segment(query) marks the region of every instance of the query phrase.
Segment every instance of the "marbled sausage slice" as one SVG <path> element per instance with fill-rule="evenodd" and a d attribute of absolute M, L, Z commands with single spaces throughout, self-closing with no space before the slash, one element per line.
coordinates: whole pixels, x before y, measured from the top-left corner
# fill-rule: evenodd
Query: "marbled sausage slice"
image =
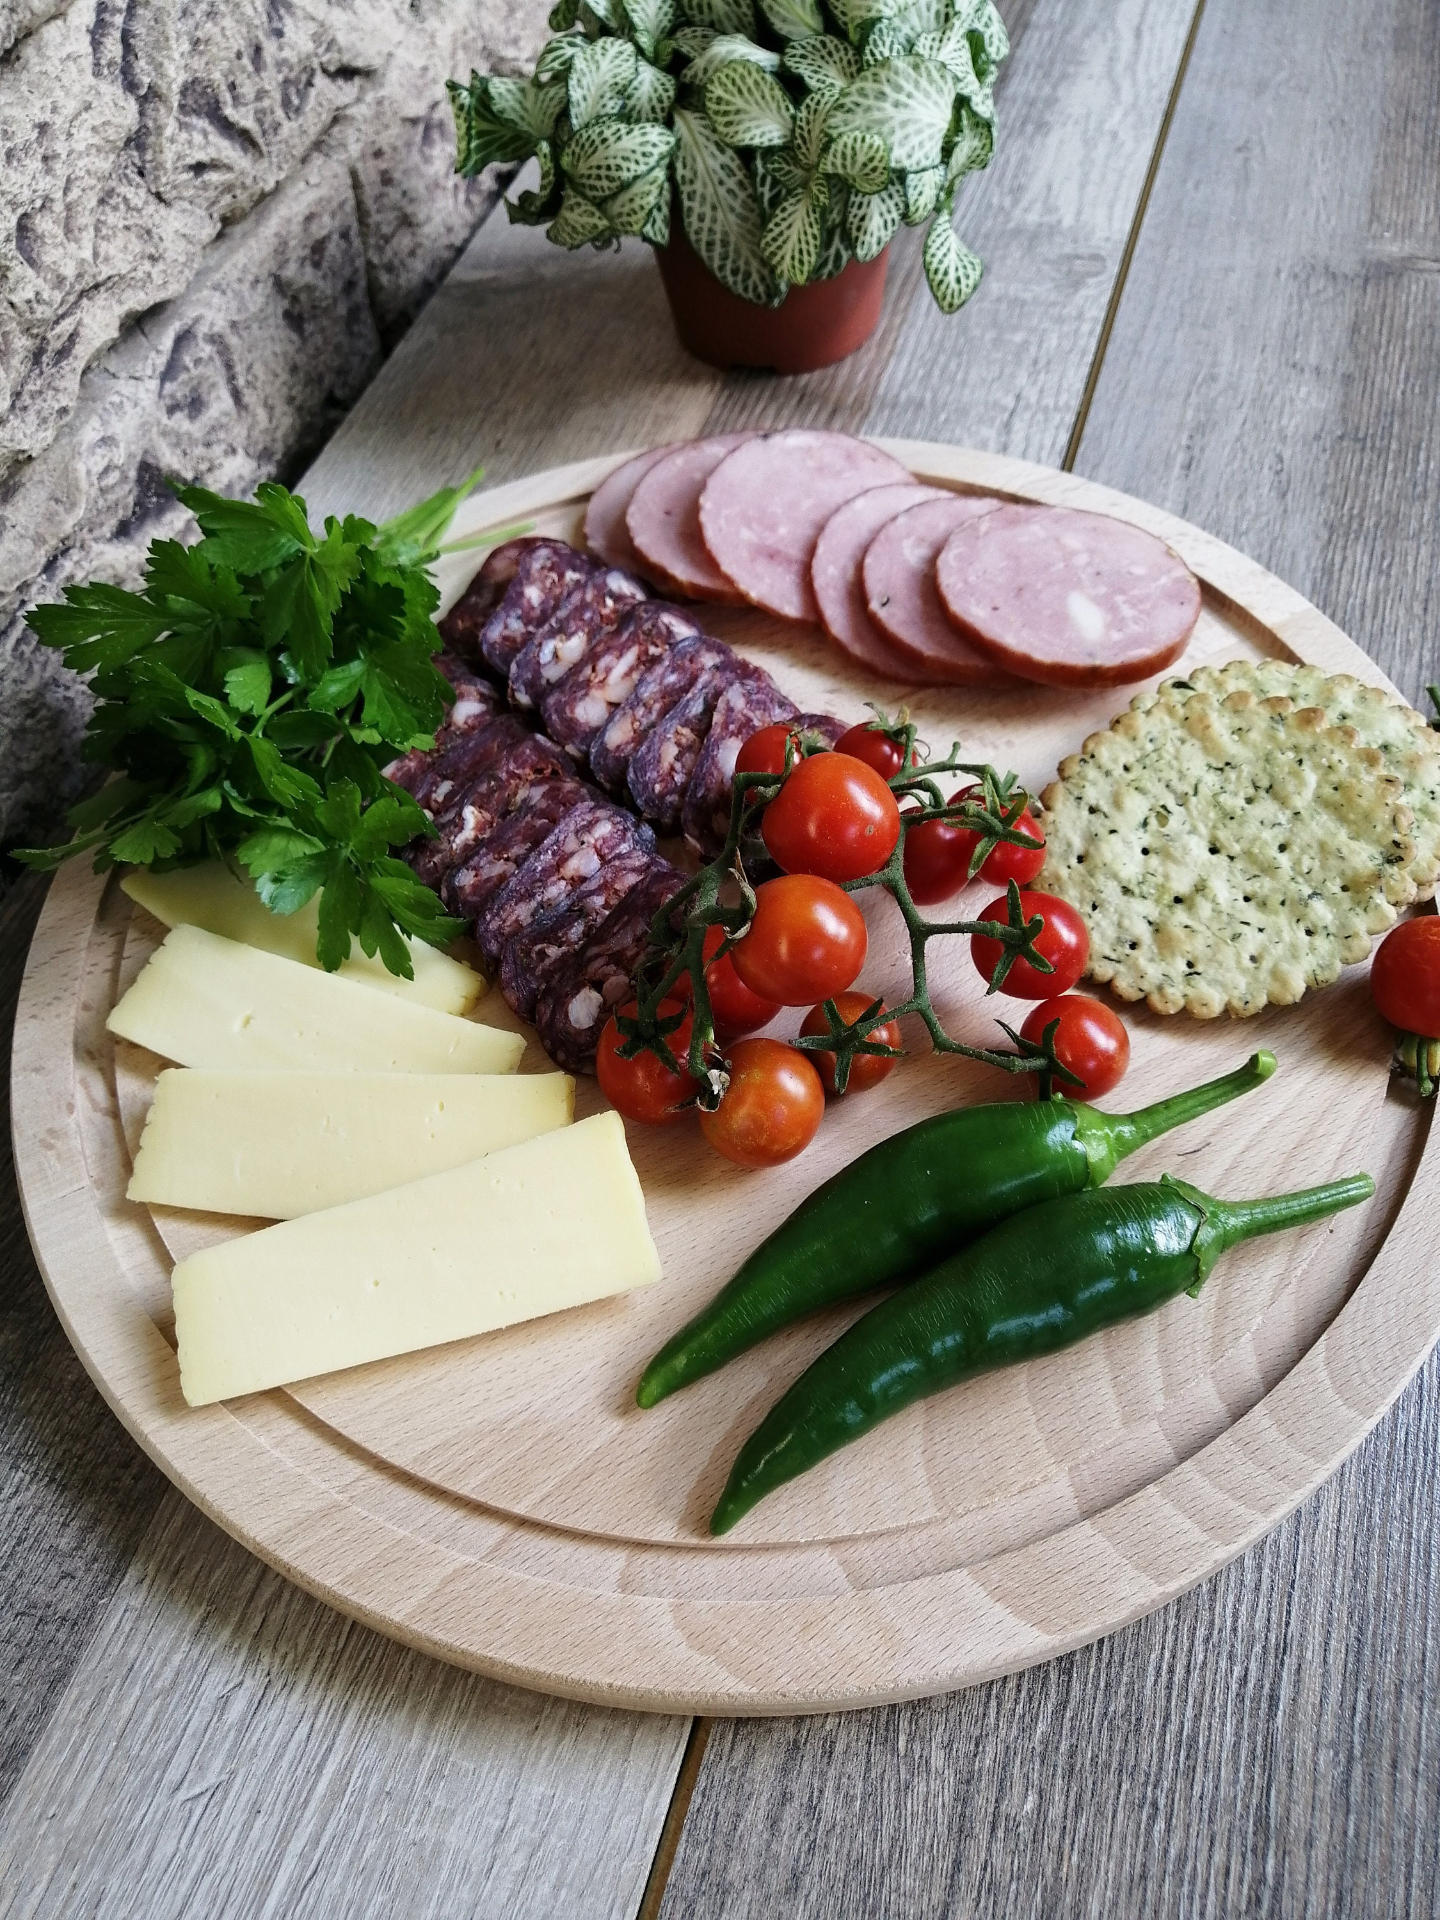
<path fill-rule="evenodd" d="M 661 447 L 649 449 L 619 466 L 600 483 L 587 505 L 584 521 L 584 539 L 589 549 L 604 564 L 642 573 L 647 571 L 630 538 L 626 522 L 626 512 L 637 485 L 647 472 L 675 449 L 672 443 Z"/>
<path fill-rule="evenodd" d="M 539 994 L 644 876 L 653 859 L 649 850 L 637 844 L 612 858 L 571 895 L 565 906 L 506 941 L 500 957 L 499 980 L 503 995 L 513 1011 L 526 1020 L 532 1019 Z"/>
<path fill-rule="evenodd" d="M 740 747 L 763 726 L 796 719 L 799 711 L 766 674 L 752 671 L 750 676 L 734 678 L 718 700 L 684 798 L 681 819 L 686 839 L 706 858 L 711 858 L 724 844 L 729 828 L 734 771 Z"/>
<path fill-rule="evenodd" d="M 436 837 L 415 842 L 410 859 L 417 876 L 445 894 L 445 880 L 480 846 L 501 819 L 521 803 L 532 786 L 570 773 L 568 757 L 551 741 L 540 735 L 528 733 L 489 767 L 464 786 L 445 811 L 435 818 Z"/>
<path fill-rule="evenodd" d="M 923 683 L 929 677 L 912 657 L 900 651 L 872 619 L 867 606 L 863 578 L 865 551 L 881 529 L 900 512 L 921 502 L 941 497 L 940 490 L 915 483 L 893 483 L 869 489 L 840 507 L 824 525 L 811 560 L 811 581 L 823 625 L 841 650 L 860 666 L 908 685 Z"/>
<path fill-rule="evenodd" d="M 382 771 L 385 777 L 410 792 L 437 754 L 450 746 L 462 735 L 476 731 L 498 714 L 501 697 L 490 681 L 480 679 L 465 663 L 447 652 L 434 656 L 433 663 L 453 685 L 456 697 L 435 737 L 435 747 L 427 749 L 413 749 L 388 764 Z"/>
<path fill-rule="evenodd" d="M 748 433 L 732 433 L 685 443 L 668 454 L 638 482 L 627 508 L 626 524 L 633 545 L 650 572 L 659 577 L 668 590 L 691 598 L 743 605 L 743 597 L 713 560 L 700 533 L 699 506 L 702 490 L 720 462 L 755 436 Z"/>
<path fill-rule="evenodd" d="M 632 804 L 663 834 L 672 834 L 680 829 L 687 791 L 705 744 L 718 703 L 731 685 L 743 680 L 769 681 L 767 676 L 732 653 L 729 659 L 705 671 L 653 729 L 629 763 L 627 782 Z"/>
<path fill-rule="evenodd" d="M 648 597 L 647 588 L 633 575 L 618 567 L 594 570 L 565 600 L 545 625 L 528 639 L 512 662 L 508 679 L 509 698 L 518 708 L 538 707 L 555 684 L 565 677 L 630 610 Z"/>
<path fill-rule="evenodd" d="M 1001 503 L 990 497 L 949 494 L 910 507 L 880 529 L 865 554 L 862 571 L 868 611 L 874 621 L 929 679 L 963 685 L 1003 685 L 1007 677 L 991 658 L 968 644 L 950 621 L 935 589 L 935 571 L 938 555 L 952 534 L 997 510 Z"/>
<path fill-rule="evenodd" d="M 1028 680 L 1063 686 L 1100 686 L 1145 679 L 1166 669 L 1181 655 L 1199 616 L 1200 585 L 1183 561 L 1158 538 L 1121 520 L 1071 508 L 1008 504 L 952 535 L 939 556 L 935 575 L 941 600 L 960 634 L 996 664 Z"/>
<path fill-rule="evenodd" d="M 522 536 L 494 548 L 458 599 L 436 625 L 448 649 L 469 663 L 477 665 L 482 662 L 481 639 L 486 623 L 513 580 L 524 555 L 543 541 L 537 536 Z"/>
<path fill-rule="evenodd" d="M 583 760 L 613 713 L 627 700 L 646 671 L 682 641 L 700 634 L 698 625 L 688 612 L 662 601 L 647 601 L 636 607 L 588 651 L 584 658 L 547 693 L 541 709 L 546 731 L 578 760 Z"/>
<path fill-rule="evenodd" d="M 825 521 L 845 502 L 875 486 L 911 480 L 904 466 L 871 443 L 828 431 L 793 429 L 754 438 L 723 459 L 704 486 L 699 509 L 700 530 L 710 555 L 743 598 L 775 614 L 795 620 L 818 621 L 819 613 L 810 577 L 810 563 Z"/>
<path fill-rule="evenodd" d="M 532 1016 L 545 1050 L 557 1065 L 569 1071 L 592 1071 L 598 1040 L 610 1016 L 630 995 L 633 974 L 645 952 L 653 918 L 684 884 L 684 874 L 657 856 L 653 856 L 645 875 L 559 971 L 540 989 Z"/>
<path fill-rule="evenodd" d="M 564 773 L 529 785 L 509 812 L 498 819 L 462 865 L 447 874 L 441 888 L 442 897 L 454 915 L 473 922 L 572 808 L 592 794 L 574 774 Z"/>
<path fill-rule="evenodd" d="M 458 738 L 442 751 L 427 756 L 427 762 L 415 775 L 409 790 L 416 801 L 435 818 L 444 813 L 465 787 L 529 735 L 529 730 L 511 714 L 501 712 Z"/>
<path fill-rule="evenodd" d="M 515 657 L 530 637 L 541 629 L 562 603 L 593 571 L 592 562 L 566 542 L 550 539 L 535 539 L 519 557 L 514 574 L 501 599 L 480 632 L 479 647 L 484 662 L 502 679 L 507 677 Z"/>
<path fill-rule="evenodd" d="M 602 785 L 622 797 L 628 793 L 627 775 L 631 760 L 654 729 L 706 671 L 733 659 L 732 649 L 707 635 L 683 640 L 648 669 L 590 747 L 590 765 L 593 776 Z"/>
<path fill-rule="evenodd" d="M 475 925 L 476 939 L 490 961 L 497 961 L 506 941 L 566 905 L 572 894 L 608 862 L 639 845 L 648 851 L 655 844 L 652 832 L 621 809 L 606 800 L 585 798 L 572 807 L 480 914 Z"/>

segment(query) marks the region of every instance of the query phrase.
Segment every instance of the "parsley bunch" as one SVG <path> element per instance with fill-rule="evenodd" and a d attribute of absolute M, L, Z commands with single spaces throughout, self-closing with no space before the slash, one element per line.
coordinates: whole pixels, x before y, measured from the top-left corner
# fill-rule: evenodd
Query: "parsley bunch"
<path fill-rule="evenodd" d="M 331 971 L 349 957 L 352 936 L 397 976 L 414 977 L 405 934 L 442 946 L 462 930 L 434 894 L 390 850 L 435 829 L 414 799 L 380 772 L 399 752 L 430 745 L 455 693 L 431 661 L 439 643 L 433 619 L 439 596 L 426 567 L 475 475 L 379 527 L 355 516 L 326 519 L 323 538 L 311 531 L 303 500 L 276 483 L 261 484 L 252 503 L 170 483 L 201 529 L 198 543 L 152 542 L 141 592 L 100 584 L 66 587 L 65 603 L 35 607 L 28 625 L 78 673 L 89 674 L 96 701 L 81 753 L 118 775 L 68 814 L 75 836 L 62 846 L 21 852 L 28 865 L 45 870 L 93 849 L 97 872 L 121 861 L 165 870 L 213 857 L 246 868 L 268 908 L 289 914 L 320 893 L 317 958 Z"/>

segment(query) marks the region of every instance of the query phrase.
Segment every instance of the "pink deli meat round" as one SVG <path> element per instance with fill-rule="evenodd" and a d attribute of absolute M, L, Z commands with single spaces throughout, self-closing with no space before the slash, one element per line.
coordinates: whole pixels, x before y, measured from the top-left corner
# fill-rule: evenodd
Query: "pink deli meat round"
<path fill-rule="evenodd" d="M 638 483 L 658 463 L 675 450 L 673 444 L 647 450 L 622 464 L 603 480 L 590 498 L 584 517 L 584 539 L 589 549 L 607 565 L 644 573 L 645 568 L 631 541 L 626 523 L 626 513 Z"/>
<path fill-rule="evenodd" d="M 841 506 L 827 521 L 817 541 L 811 564 L 811 581 L 823 626 L 842 652 L 868 670 L 913 686 L 927 677 L 914 659 L 900 651 L 870 616 L 866 602 L 862 568 L 866 550 L 880 529 L 898 514 L 923 501 L 940 497 L 939 490 L 914 483 L 892 483 L 870 489 Z"/>
<path fill-rule="evenodd" d="M 924 674 L 935 680 L 960 685 L 1002 685 L 1007 677 L 988 656 L 969 644 L 950 621 L 936 591 L 935 568 L 938 555 L 955 532 L 994 512 L 1001 503 L 989 497 L 945 493 L 939 498 L 912 506 L 887 523 L 876 535 L 864 557 L 862 569 L 867 608 L 872 619 Z"/>
<path fill-rule="evenodd" d="M 876 486 L 911 480 L 908 470 L 874 444 L 829 431 L 793 429 L 754 438 L 721 462 L 709 479 L 700 498 L 700 527 L 708 552 L 745 600 L 781 617 L 816 623 L 820 612 L 811 582 L 811 561 L 825 522 L 846 502 Z"/>
<path fill-rule="evenodd" d="M 1060 686 L 1102 686 L 1145 679 L 1170 667 L 1183 651 L 1200 613 L 1201 588 L 1187 566 L 1161 540 L 1125 522 L 1070 508 L 1009 504 L 951 535 L 935 568 L 938 592 L 956 629 L 995 663 L 1028 680 Z"/>
<path fill-rule="evenodd" d="M 712 559 L 700 534 L 699 505 L 702 491 L 719 464 L 754 436 L 737 432 L 685 443 L 669 452 L 641 478 L 632 495 L 626 514 L 627 529 L 642 566 L 670 591 L 691 598 L 737 604 L 742 597 Z"/>

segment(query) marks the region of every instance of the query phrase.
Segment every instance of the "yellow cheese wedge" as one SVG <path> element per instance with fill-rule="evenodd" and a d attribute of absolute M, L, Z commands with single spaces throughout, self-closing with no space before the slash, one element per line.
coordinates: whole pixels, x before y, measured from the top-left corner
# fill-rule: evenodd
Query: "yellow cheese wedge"
<path fill-rule="evenodd" d="M 402 1188 L 261 1230 L 193 1254 L 174 1269 L 173 1287 L 182 1392 L 196 1406 L 473 1335 L 652 1283 L 660 1278 L 660 1266 L 619 1115 L 607 1112 Z"/>
<path fill-rule="evenodd" d="M 166 926 L 193 925 L 220 936 L 317 968 L 318 896 L 291 915 L 271 913 L 251 886 L 216 860 L 165 873 L 135 868 L 121 880 L 122 891 Z M 343 977 L 457 1016 L 469 1012 L 487 989 L 485 979 L 471 967 L 415 939 L 408 944 L 415 976 L 410 982 L 390 973 L 378 956 L 369 958 L 353 943 L 351 956 L 337 971 Z"/>
<path fill-rule="evenodd" d="M 109 1030 L 182 1065 L 198 1068 L 443 1073 L 511 1073 L 525 1050 L 522 1037 L 397 998 L 187 925 L 173 929 L 107 1019 Z"/>
<path fill-rule="evenodd" d="M 287 1219 L 337 1206 L 432 1175 L 571 1124 L 575 1081 L 562 1073 L 498 1075 L 323 1074 L 170 1069 L 160 1074 L 127 1191 L 130 1200 L 271 1219 Z"/>

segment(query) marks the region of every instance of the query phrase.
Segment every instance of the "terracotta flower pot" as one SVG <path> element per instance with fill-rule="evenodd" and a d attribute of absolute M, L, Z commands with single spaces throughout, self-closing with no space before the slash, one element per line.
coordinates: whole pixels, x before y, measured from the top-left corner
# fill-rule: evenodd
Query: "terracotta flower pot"
<path fill-rule="evenodd" d="M 880 316 L 887 266 L 887 251 L 865 264 L 853 260 L 834 278 L 792 288 L 778 307 L 770 308 L 744 300 L 722 285 L 702 262 L 676 224 L 669 245 L 654 250 L 678 336 L 687 351 L 713 366 L 766 368 L 785 374 L 806 372 L 837 362 L 856 350 L 874 332 Z"/>

